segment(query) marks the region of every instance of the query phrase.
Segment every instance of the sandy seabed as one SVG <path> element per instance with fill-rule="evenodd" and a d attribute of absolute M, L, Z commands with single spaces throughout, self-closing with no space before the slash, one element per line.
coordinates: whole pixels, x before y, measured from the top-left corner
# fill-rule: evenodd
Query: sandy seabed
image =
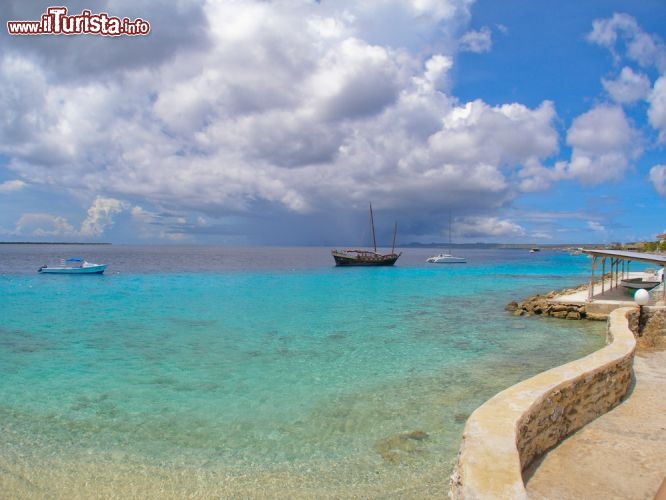
<path fill-rule="evenodd" d="M 337 463 L 283 467 L 272 470 L 246 468 L 239 470 L 221 468 L 163 467 L 129 463 L 63 462 L 53 458 L 26 461 L 18 457 L 7 457 L 4 453 L 0 458 L 0 498 L 23 499 L 46 498 L 50 499 L 129 498 L 192 499 L 229 498 L 419 498 L 446 497 L 448 493 L 449 477 L 453 464 L 421 464 L 417 467 L 401 464 L 383 464 L 379 466 Z"/>

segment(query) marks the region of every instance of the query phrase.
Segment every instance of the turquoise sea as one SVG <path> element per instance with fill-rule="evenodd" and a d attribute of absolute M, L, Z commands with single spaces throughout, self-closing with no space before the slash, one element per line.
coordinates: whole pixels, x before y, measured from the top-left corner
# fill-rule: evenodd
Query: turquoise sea
<path fill-rule="evenodd" d="M 406 249 L 394 268 L 334 268 L 329 248 L 245 248 L 182 246 L 0 245 L 0 491 L 13 498 L 120 497 L 210 497 L 397 498 L 445 495 L 466 418 L 478 406 L 499 391 L 534 374 L 596 350 L 605 343 L 605 323 L 517 317 L 503 310 L 508 301 L 584 283 L 589 277 L 590 259 L 551 249 L 531 254 L 526 249 L 456 250 L 469 259 L 466 265 L 434 265 L 423 262 L 435 249 Z M 110 265 L 102 276 L 38 275 L 39 266 L 73 255 Z"/>

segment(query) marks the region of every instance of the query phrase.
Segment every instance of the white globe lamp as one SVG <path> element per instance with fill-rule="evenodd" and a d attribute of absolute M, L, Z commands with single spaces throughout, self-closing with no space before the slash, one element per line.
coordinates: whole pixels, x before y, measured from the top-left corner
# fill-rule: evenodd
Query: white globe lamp
<path fill-rule="evenodd" d="M 647 305 L 649 301 L 649 294 L 647 290 L 643 289 L 638 289 L 634 296 L 634 300 L 638 306 L 638 335 L 642 337 L 642 332 L 644 324 L 643 315 L 643 306 Z"/>
<path fill-rule="evenodd" d="M 644 289 L 638 289 L 635 294 L 634 296 L 634 300 L 638 306 L 644 306 L 648 304 L 649 300 L 650 297 L 648 292 Z"/>

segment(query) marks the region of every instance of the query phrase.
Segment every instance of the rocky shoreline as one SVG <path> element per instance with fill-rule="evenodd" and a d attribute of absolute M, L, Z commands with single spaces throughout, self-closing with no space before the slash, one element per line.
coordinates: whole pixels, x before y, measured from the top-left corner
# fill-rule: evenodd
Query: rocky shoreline
<path fill-rule="evenodd" d="M 588 289 L 588 285 L 584 284 L 574 288 L 549 292 L 543 295 L 538 294 L 519 302 L 513 301 L 506 305 L 504 309 L 518 316 L 529 316 L 534 315 L 573 320 L 585 320 L 607 321 L 608 314 L 597 314 L 586 311 L 586 304 L 552 301 L 559 297 L 574 294 Z M 636 337 L 639 347 L 646 350 L 661 350 L 666 349 L 666 308 L 662 307 L 647 308 L 640 315 L 638 308 L 628 314 L 629 327 Z"/>
<path fill-rule="evenodd" d="M 584 284 L 574 288 L 557 291 L 551 291 L 544 295 L 537 294 L 522 301 L 511 301 L 504 309 L 518 316 L 540 315 L 563 319 L 578 320 L 582 319 L 606 321 L 608 315 L 592 314 L 587 312 L 585 304 L 578 304 L 559 302 L 552 302 L 555 298 L 566 295 L 570 295 L 587 289 L 588 285 Z"/>

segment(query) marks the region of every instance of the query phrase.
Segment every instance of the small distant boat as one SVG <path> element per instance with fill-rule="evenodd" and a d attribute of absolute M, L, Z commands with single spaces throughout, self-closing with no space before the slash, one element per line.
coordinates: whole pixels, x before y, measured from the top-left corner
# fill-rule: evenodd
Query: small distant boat
<path fill-rule="evenodd" d="M 439 264 L 456 263 L 466 263 L 466 258 L 462 257 L 455 256 L 451 254 L 451 217 L 449 214 L 449 248 L 448 253 L 441 253 L 437 255 L 428 257 L 426 260 L 427 263 L 435 263 Z"/>
<path fill-rule="evenodd" d="M 392 248 L 390 253 L 384 254 L 377 252 L 373 213 L 371 203 L 370 206 L 370 217 L 372 232 L 374 250 L 356 250 L 352 249 L 346 250 L 331 250 L 336 266 L 393 266 L 402 253 L 394 253 L 395 241 L 397 230 L 397 221 L 394 227 L 393 242 Z"/>
<path fill-rule="evenodd" d="M 535 247 L 530 249 L 529 253 L 535 253 L 540 252 L 540 248 Z"/>
<path fill-rule="evenodd" d="M 38 269 L 38 272 L 42 273 L 61 274 L 100 274 L 104 272 L 107 267 L 107 264 L 99 264 L 87 262 L 85 259 L 76 257 L 77 258 L 61 259 L 60 266 L 49 266 L 45 265 Z"/>

